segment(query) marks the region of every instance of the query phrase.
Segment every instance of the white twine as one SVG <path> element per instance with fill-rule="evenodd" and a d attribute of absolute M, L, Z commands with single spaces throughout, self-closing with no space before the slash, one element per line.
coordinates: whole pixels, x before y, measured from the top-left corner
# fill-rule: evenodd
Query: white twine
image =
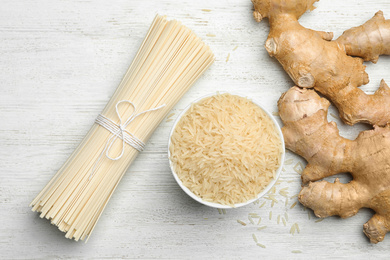
<path fill-rule="evenodd" d="M 167 105 L 164 104 L 158 107 L 143 111 L 137 114 L 136 111 L 136 106 L 130 101 L 126 100 L 122 100 L 117 103 L 115 107 L 117 116 L 119 119 L 119 124 L 116 124 L 115 122 L 101 114 L 100 113 L 94 122 L 98 124 L 106 129 L 112 133 L 112 136 L 108 139 L 104 148 L 102 152 L 96 162 L 92 170 L 89 181 L 93 175 L 100 160 L 104 153 L 108 159 L 115 161 L 121 159 L 124 153 L 125 147 L 125 143 L 131 146 L 140 152 L 144 150 L 145 144 L 141 140 L 136 137 L 130 132 L 126 130 L 127 126 L 136 118 L 141 115 L 145 113 L 150 112 L 161 109 Z M 127 103 L 132 106 L 134 111 L 124 123 L 123 122 L 118 110 L 118 106 L 123 103 Z M 109 153 L 113 145 L 118 138 L 122 139 L 122 148 L 121 153 L 117 157 L 113 158 L 109 155 Z"/>

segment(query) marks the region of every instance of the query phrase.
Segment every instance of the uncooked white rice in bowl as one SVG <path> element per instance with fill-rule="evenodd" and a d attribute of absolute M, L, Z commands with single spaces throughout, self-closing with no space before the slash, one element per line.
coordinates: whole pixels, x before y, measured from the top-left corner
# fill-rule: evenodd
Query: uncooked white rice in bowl
<path fill-rule="evenodd" d="M 222 208 L 240 207 L 253 202 L 267 193 L 277 181 L 281 171 L 285 153 L 284 140 L 279 126 L 274 117 L 257 103 L 241 96 L 227 93 L 217 94 L 207 96 L 195 101 L 181 113 L 176 120 L 170 135 L 168 154 L 172 172 L 177 182 L 186 193 L 196 200 L 211 207 Z"/>

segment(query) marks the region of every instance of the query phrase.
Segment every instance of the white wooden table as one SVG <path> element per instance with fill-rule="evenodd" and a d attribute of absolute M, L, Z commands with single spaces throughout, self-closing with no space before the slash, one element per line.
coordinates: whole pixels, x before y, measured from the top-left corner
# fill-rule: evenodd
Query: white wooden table
<path fill-rule="evenodd" d="M 166 14 L 170 18 L 179 20 L 192 29 L 210 45 L 216 56 L 215 63 L 174 108 L 172 119 L 191 101 L 203 95 L 220 90 L 241 92 L 259 101 L 271 111 L 277 112 L 276 103 L 281 94 L 293 84 L 276 60 L 269 57 L 263 46 L 269 30 L 267 21 L 257 24 L 252 18 L 252 6 L 249 0 L 208 1 L 204 0 L 144 0 L 90 1 L 72 0 L 54 1 L 2 0 L 0 7 L 0 249 L 0 259 L 35 259 L 74 258 L 78 259 L 137 258 L 195 259 L 208 258 L 248 259 L 275 258 L 367 258 L 388 257 L 390 253 L 390 236 L 377 245 L 370 244 L 362 231 L 362 226 L 372 215 L 371 210 L 361 210 L 355 217 L 343 220 L 335 216 L 318 223 L 311 210 L 305 210 L 299 203 L 291 209 L 297 198 L 289 199 L 286 208 L 284 197 L 278 195 L 279 202 L 272 207 L 270 201 L 263 199 L 257 203 L 242 208 L 223 211 L 204 206 L 191 199 L 179 188 L 170 172 L 167 156 L 168 134 L 173 124 L 173 120 L 164 120 L 148 143 L 147 147 L 130 168 L 104 212 L 88 244 L 66 240 L 63 233 L 31 211 L 28 205 L 75 148 L 92 124 L 97 114 L 102 110 L 133 58 L 155 14 Z M 334 32 L 337 38 L 345 29 L 362 24 L 381 9 L 390 19 L 390 2 L 386 0 L 322 0 L 315 5 L 319 8 L 302 16 L 301 24 L 314 29 Z M 290 197 L 299 192 L 300 176 L 292 168 L 303 160 L 289 152 L 285 160 L 293 159 L 293 163 L 285 166 L 277 190 L 288 187 Z M 376 65 L 367 63 L 371 82 L 362 89 L 371 93 L 377 88 L 382 77 L 390 83 L 390 57 L 382 57 Z M 347 127 L 336 118 L 328 117 L 338 123 L 343 137 L 354 138 L 365 126 Z M 300 233 L 290 234 L 290 228 L 295 223 L 299 223 Z M 277 224 L 278 215 L 285 218 L 285 212 L 289 215 L 285 227 L 282 220 Z M 263 219 L 258 226 L 258 218 L 249 219 L 250 213 L 256 214 Z M 253 235 L 267 247 L 263 248 L 256 245 Z M 334 108 L 331 113 L 338 114 Z M 268 227 L 259 231 L 262 226 Z"/>

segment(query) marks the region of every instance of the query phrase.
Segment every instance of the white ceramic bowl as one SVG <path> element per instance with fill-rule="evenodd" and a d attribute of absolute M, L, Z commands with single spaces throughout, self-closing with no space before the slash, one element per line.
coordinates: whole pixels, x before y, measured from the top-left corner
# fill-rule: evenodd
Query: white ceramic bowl
<path fill-rule="evenodd" d="M 171 144 L 171 137 L 178 123 L 182 117 L 187 111 L 191 106 L 192 104 L 197 103 L 203 99 L 219 94 L 229 93 L 227 92 L 219 92 L 206 95 L 195 100 L 184 109 L 179 115 L 175 121 L 169 136 L 168 149 L 168 155 L 170 167 L 173 175 L 175 179 L 179 185 L 184 191 L 186 193 L 195 200 L 205 205 L 216 208 L 224 209 L 241 207 L 249 204 L 257 200 L 267 194 L 277 181 L 281 173 L 285 157 L 285 147 L 283 135 L 279 125 L 272 115 L 260 104 L 256 100 L 250 99 L 253 103 L 260 107 L 272 120 L 275 125 L 282 143 L 282 148 L 281 163 L 276 173 L 276 178 L 271 181 L 256 197 L 252 199 L 242 203 L 235 204 L 234 207 L 217 203 L 205 201 L 201 198 L 194 194 L 190 189 L 185 186 L 177 175 L 173 166 L 171 159 L 170 149 L 169 148 Z M 230 94 L 246 98 L 248 98 L 243 95 L 234 93 L 230 93 Z"/>

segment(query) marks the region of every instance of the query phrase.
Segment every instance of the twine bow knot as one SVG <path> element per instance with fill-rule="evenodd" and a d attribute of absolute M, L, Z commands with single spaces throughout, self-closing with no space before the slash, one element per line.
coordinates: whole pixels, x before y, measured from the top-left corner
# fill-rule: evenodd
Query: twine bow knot
<path fill-rule="evenodd" d="M 104 148 L 94 166 L 91 174 L 89 179 L 92 177 L 96 169 L 98 163 L 101 159 L 102 155 L 105 153 L 106 157 L 111 160 L 116 161 L 122 158 L 124 153 L 125 147 L 125 142 L 140 152 L 144 150 L 145 144 L 139 139 L 126 129 L 132 121 L 136 119 L 140 115 L 160 109 L 167 105 L 164 104 L 155 108 L 149 109 L 142 112 L 138 113 L 135 105 L 130 101 L 126 100 L 122 100 L 117 103 L 115 107 L 117 116 L 119 119 L 119 124 L 101 114 L 99 114 L 95 121 L 98 124 L 106 129 L 112 133 L 112 136 L 108 139 Z M 123 103 L 129 103 L 133 108 L 133 113 L 129 117 L 124 123 L 118 109 L 118 106 Z M 113 145 L 119 137 L 122 141 L 122 147 L 121 152 L 118 156 L 114 158 L 109 155 L 111 149 Z"/>

